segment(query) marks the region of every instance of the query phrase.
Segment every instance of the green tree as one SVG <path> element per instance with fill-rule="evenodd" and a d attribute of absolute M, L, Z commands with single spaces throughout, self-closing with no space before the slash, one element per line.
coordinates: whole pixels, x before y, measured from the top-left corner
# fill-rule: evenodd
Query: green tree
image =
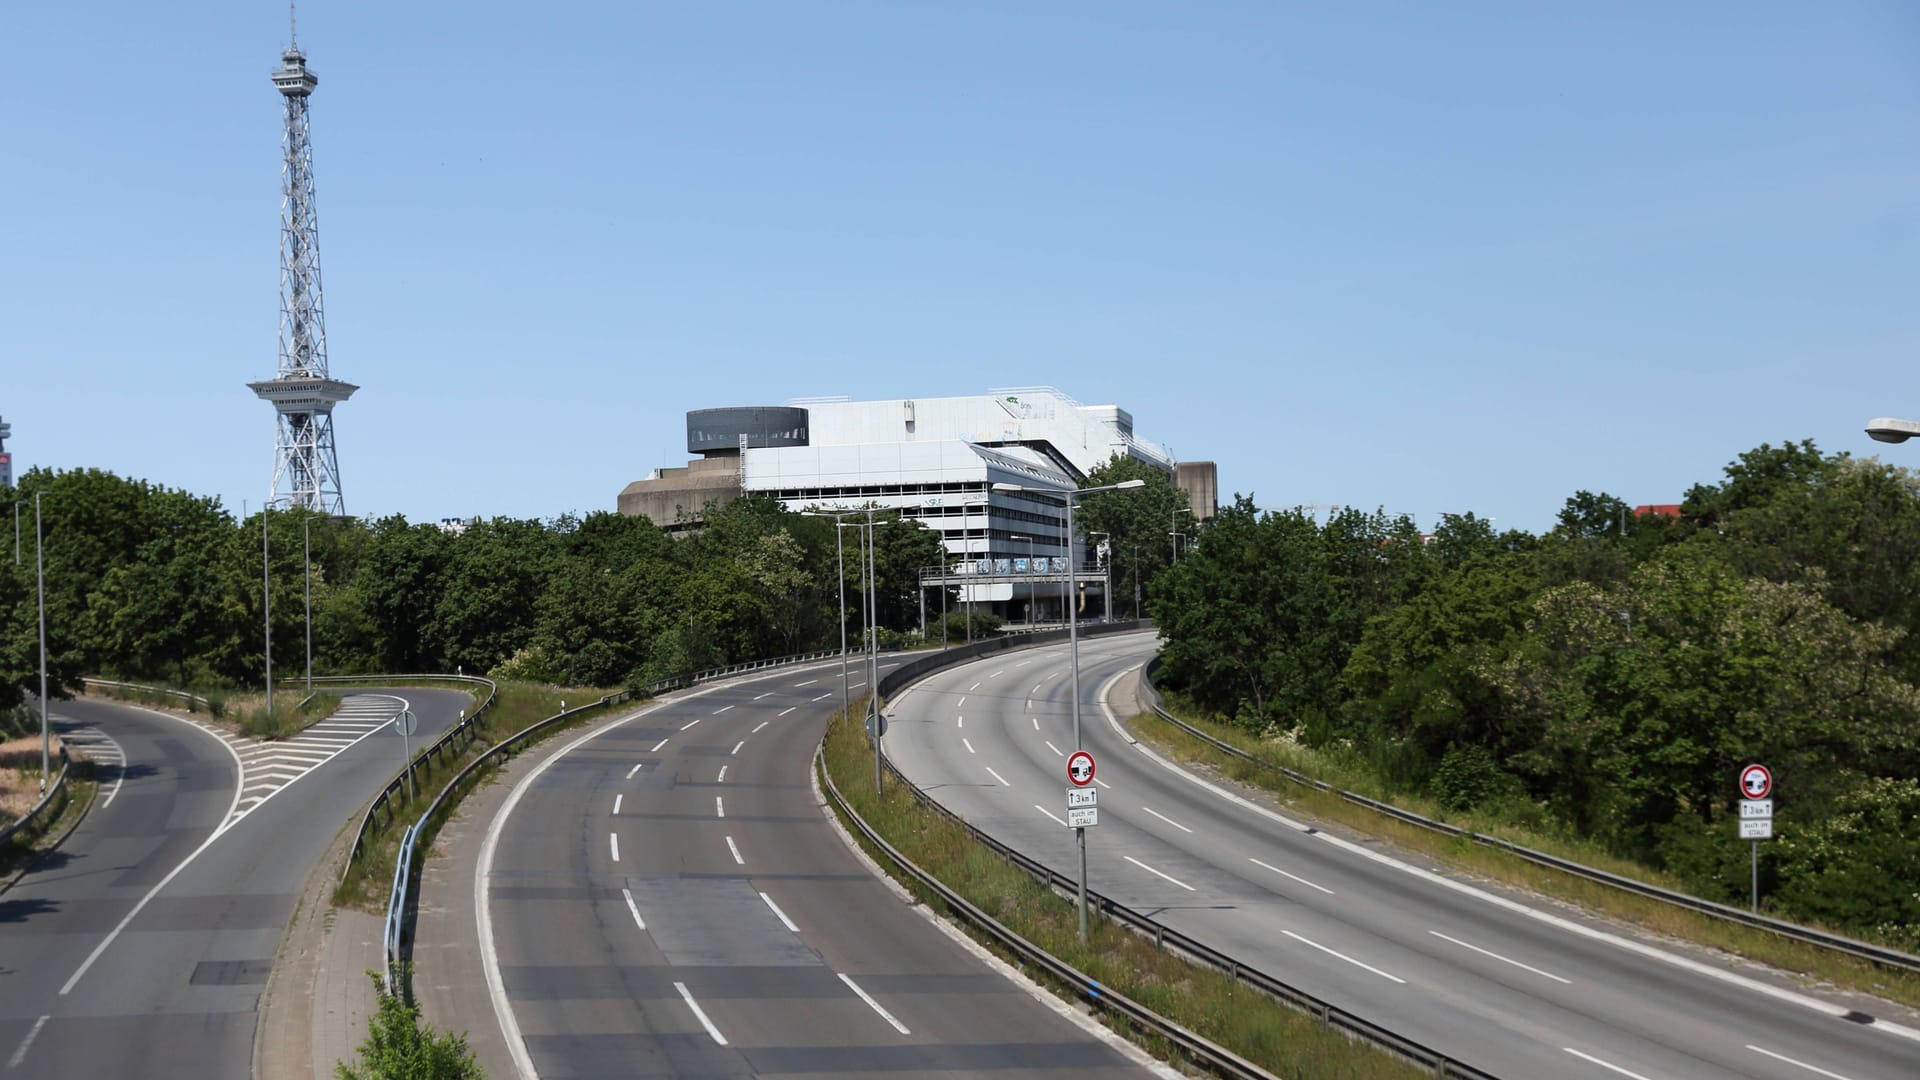
<path fill-rule="evenodd" d="M 1074 522 L 1084 538 L 1096 533 L 1109 533 L 1111 582 L 1115 596 L 1128 598 L 1125 604 L 1114 602 L 1115 614 L 1132 614 L 1131 597 L 1137 584 L 1143 596 L 1153 595 L 1157 578 L 1172 562 L 1176 540 L 1169 534 L 1177 530 L 1190 537 L 1196 531 L 1193 517 L 1177 511 L 1189 508 L 1187 494 L 1173 486 L 1167 472 L 1153 464 L 1117 454 L 1090 472 L 1081 487 L 1105 486 L 1135 479 L 1144 481 L 1142 488 L 1098 494 L 1077 505 Z"/>

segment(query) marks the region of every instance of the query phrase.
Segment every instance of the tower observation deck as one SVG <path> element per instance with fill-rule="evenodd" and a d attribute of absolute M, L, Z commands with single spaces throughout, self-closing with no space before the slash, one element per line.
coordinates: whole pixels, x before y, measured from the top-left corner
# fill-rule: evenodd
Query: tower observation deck
<path fill-rule="evenodd" d="M 274 378 L 247 384 L 260 398 L 273 404 L 276 411 L 275 461 L 268 501 L 334 515 L 345 514 L 332 422 L 333 406 L 348 399 L 359 387 L 329 377 L 308 104 L 319 79 L 306 66 L 306 58 L 292 39 L 271 77 L 285 104 L 280 259 L 280 299 L 277 373 Z"/>

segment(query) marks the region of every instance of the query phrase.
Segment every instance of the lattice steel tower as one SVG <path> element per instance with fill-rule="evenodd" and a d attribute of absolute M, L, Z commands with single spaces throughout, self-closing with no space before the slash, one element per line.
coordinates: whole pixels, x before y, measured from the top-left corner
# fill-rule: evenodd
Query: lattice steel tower
<path fill-rule="evenodd" d="M 308 102 L 317 82 L 290 32 L 290 43 L 271 79 L 284 98 L 283 199 L 281 218 L 278 372 L 274 379 L 247 384 L 259 397 L 274 404 L 277 415 L 274 468 L 268 500 L 333 515 L 345 515 L 331 417 L 335 405 L 348 399 L 359 387 L 330 378 L 328 370 Z"/>

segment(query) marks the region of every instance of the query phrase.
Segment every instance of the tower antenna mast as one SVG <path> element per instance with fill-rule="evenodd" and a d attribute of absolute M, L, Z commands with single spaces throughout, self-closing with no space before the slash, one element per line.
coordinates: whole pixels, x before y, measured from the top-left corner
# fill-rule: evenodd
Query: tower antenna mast
<path fill-rule="evenodd" d="M 271 78 L 284 103 L 278 364 L 276 378 L 247 384 L 260 397 L 276 407 L 275 461 L 268 497 L 269 502 L 336 516 L 345 514 L 332 422 L 333 406 L 348 399 L 359 387 L 331 378 L 328 369 L 308 101 L 318 82 L 297 45 L 294 5 L 289 2 L 290 42 Z"/>

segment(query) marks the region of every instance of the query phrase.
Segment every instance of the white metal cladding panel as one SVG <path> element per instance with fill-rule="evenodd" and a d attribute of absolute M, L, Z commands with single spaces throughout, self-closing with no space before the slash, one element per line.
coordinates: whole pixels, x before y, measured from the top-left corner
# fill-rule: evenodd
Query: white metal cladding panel
<path fill-rule="evenodd" d="M 1079 407 L 1051 394 L 1029 392 L 1002 397 L 984 396 L 893 400 L 877 402 L 835 402 L 809 406 L 811 442 L 816 446 L 876 443 L 961 441 L 980 442 L 1046 441 L 1083 471 L 1092 469 L 1116 452 L 1127 453 L 1126 435 L 1121 429 L 1120 417 L 1128 414 L 1116 406 Z M 908 428 L 906 402 L 913 401 L 913 426 Z"/>

